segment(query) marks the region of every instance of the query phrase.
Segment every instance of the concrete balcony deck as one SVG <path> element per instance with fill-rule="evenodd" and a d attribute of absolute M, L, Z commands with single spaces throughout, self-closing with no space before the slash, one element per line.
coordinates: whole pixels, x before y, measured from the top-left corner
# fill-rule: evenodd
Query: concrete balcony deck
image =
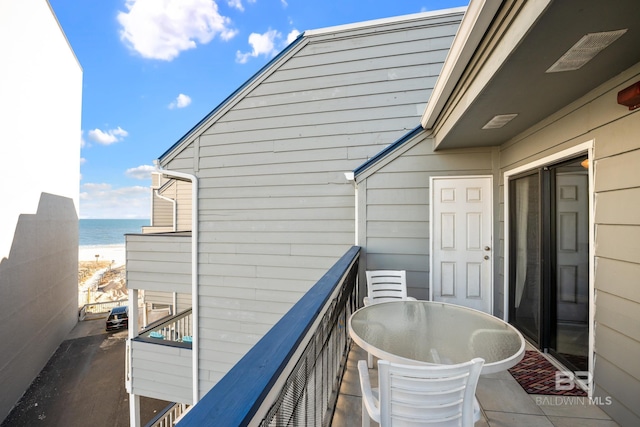
<path fill-rule="evenodd" d="M 569 400 L 569 403 L 560 404 L 551 396 L 528 395 L 510 374 L 506 371 L 496 374 L 481 376 L 476 392 L 477 397 L 482 409 L 482 418 L 474 427 L 613 427 L 618 426 L 599 406 L 583 403 L 578 399 Z M 357 360 L 366 360 L 367 354 L 353 342 L 350 352 L 332 423 L 332 427 L 352 427 L 361 425 L 361 397 L 357 366 Z M 377 386 L 377 368 L 369 370 L 372 386 Z M 373 420 L 370 425 L 377 426 Z M 550 399 L 554 403 L 548 405 Z"/>

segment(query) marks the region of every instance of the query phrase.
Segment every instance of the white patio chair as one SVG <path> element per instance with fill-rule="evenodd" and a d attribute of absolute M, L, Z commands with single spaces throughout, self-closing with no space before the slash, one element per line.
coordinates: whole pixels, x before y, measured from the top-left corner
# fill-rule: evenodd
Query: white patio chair
<path fill-rule="evenodd" d="M 406 271 L 402 270 L 371 270 L 366 272 L 367 284 L 367 295 L 362 302 L 367 306 L 378 303 L 383 302 L 406 300 L 417 300 L 407 295 L 406 275 Z M 373 358 L 369 353 L 367 361 L 370 369 L 373 365 Z"/>
<path fill-rule="evenodd" d="M 398 365 L 385 360 L 380 360 L 378 366 L 379 389 L 375 390 L 371 388 L 368 370 L 364 360 L 357 362 L 362 392 L 362 427 L 370 426 L 370 418 L 379 423 L 381 427 L 412 425 L 410 426 L 427 425 L 442 427 L 451 426 L 472 427 L 480 418 L 480 408 L 475 398 L 475 392 L 484 359 L 476 358 L 468 362 L 454 365 Z"/>
<path fill-rule="evenodd" d="M 363 300 L 365 306 L 383 302 L 405 300 L 415 300 L 415 298 L 407 296 L 406 271 L 402 270 L 372 270 L 366 271 L 367 283 L 367 295 Z"/>

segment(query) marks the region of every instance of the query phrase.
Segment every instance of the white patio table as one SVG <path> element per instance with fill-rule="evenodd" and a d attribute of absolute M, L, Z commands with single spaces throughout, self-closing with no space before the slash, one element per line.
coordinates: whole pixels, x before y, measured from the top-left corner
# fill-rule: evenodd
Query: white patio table
<path fill-rule="evenodd" d="M 349 333 L 353 340 L 363 349 L 376 357 L 396 363 L 413 364 L 453 364 L 465 362 L 477 357 L 486 359 L 481 374 L 489 374 L 505 370 L 517 364 L 524 357 L 525 343 L 523 336 L 512 326 L 498 318 L 480 311 L 452 304 L 426 301 L 400 301 L 375 304 L 359 309 L 350 316 L 348 323 Z"/>

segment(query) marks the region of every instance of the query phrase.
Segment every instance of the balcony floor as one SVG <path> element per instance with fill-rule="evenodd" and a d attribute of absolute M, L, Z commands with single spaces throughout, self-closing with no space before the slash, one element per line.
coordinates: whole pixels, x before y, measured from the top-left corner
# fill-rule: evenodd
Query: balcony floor
<path fill-rule="evenodd" d="M 535 403 L 543 396 L 527 394 L 507 371 L 480 377 L 476 395 L 482 409 L 482 419 L 474 425 L 478 427 L 502 427 L 509 426 L 532 427 L 610 427 L 619 426 L 597 406 L 576 402 L 559 405 L 553 404 Z M 361 425 L 361 396 L 357 368 L 357 360 L 366 360 L 367 354 L 353 342 L 349 357 L 331 427 L 349 427 Z M 377 385 L 377 368 L 369 371 L 373 387 Z M 373 420 L 370 425 L 377 426 Z"/>

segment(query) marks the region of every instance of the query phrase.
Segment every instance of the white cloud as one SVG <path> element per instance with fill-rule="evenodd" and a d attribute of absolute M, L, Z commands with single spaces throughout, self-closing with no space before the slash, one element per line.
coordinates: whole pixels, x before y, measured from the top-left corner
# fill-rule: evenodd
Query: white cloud
<path fill-rule="evenodd" d="M 248 42 L 252 47 L 252 51 L 250 52 L 243 53 L 239 51 L 236 52 L 236 62 L 243 64 L 247 62 L 250 57 L 258 57 L 259 55 L 268 56 L 274 56 L 276 52 L 275 44 L 277 39 L 281 39 L 281 34 L 275 30 L 269 30 L 263 34 L 253 33 L 248 37 Z"/>
<path fill-rule="evenodd" d="M 90 139 L 104 145 L 109 145 L 123 140 L 127 135 L 128 137 L 128 132 L 120 127 L 119 128 L 104 131 L 97 128 L 89 131 L 88 135 Z"/>
<path fill-rule="evenodd" d="M 227 3 L 229 7 L 232 7 L 237 9 L 241 11 L 244 11 L 244 7 L 241 0 L 228 0 Z"/>
<path fill-rule="evenodd" d="M 300 34 L 300 33 L 301 32 L 294 28 L 287 36 L 287 37 L 286 41 L 287 45 L 294 41 Z"/>
<path fill-rule="evenodd" d="M 195 48 L 197 42 L 201 44 L 209 43 L 217 34 L 222 40 L 229 40 L 237 34 L 237 30 L 231 28 L 231 20 L 227 17 L 220 15 L 217 5 L 214 0 L 126 0 L 125 6 L 129 12 L 120 12 L 117 18 L 122 27 L 120 31 L 120 37 L 122 41 L 145 58 L 157 59 L 170 61 L 179 55 L 182 51 Z"/>
<path fill-rule="evenodd" d="M 138 186 L 114 188 L 109 184 L 105 183 L 87 183 L 81 185 L 80 200 L 80 217 L 85 218 L 148 218 L 150 214 L 150 187 Z"/>
<path fill-rule="evenodd" d="M 244 7 L 242 3 L 242 0 L 227 0 L 227 5 L 230 7 L 235 8 L 241 11 L 244 11 Z M 248 0 L 248 3 L 254 3 L 257 1 L 255 0 Z"/>
<path fill-rule="evenodd" d="M 142 165 L 135 168 L 130 168 L 125 171 L 125 175 L 129 177 L 141 180 L 151 179 L 151 173 L 157 169 L 153 166 L 149 165 Z"/>
<path fill-rule="evenodd" d="M 177 97 L 174 101 L 169 104 L 168 108 L 170 109 L 179 108 L 183 108 L 191 104 L 191 98 L 188 96 L 181 93 Z"/>

